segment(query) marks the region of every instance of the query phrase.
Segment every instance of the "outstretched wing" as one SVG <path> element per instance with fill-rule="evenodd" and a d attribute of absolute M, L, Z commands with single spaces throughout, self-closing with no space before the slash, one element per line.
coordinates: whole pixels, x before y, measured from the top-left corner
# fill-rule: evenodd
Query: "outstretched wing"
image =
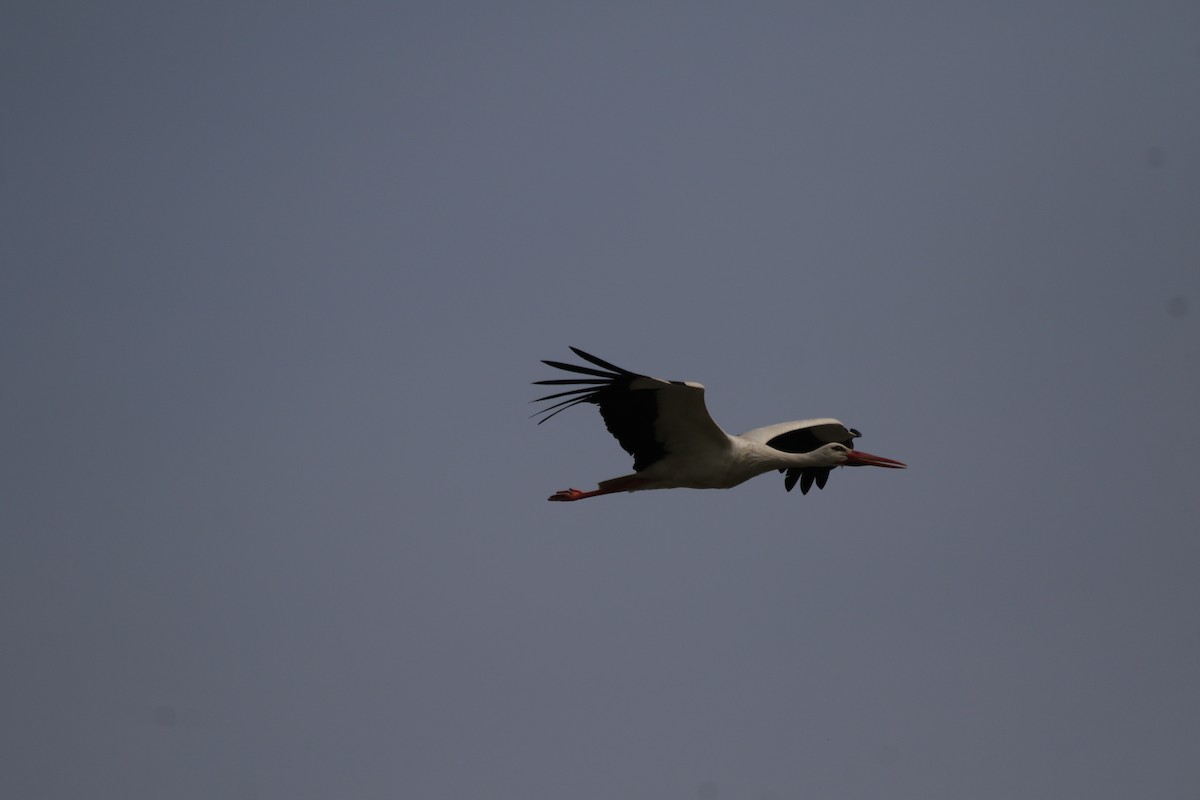
<path fill-rule="evenodd" d="M 836 419 L 824 418 L 783 423 L 753 430 L 741 436 L 756 441 L 786 452 L 797 453 L 810 452 L 835 441 L 853 449 L 853 439 L 861 435 L 856 429 L 848 428 Z M 814 482 L 819 489 L 823 489 L 831 472 L 831 467 L 811 468 L 786 468 L 785 489 L 790 492 L 799 480 L 802 494 L 807 494 Z"/>
<path fill-rule="evenodd" d="M 542 363 L 562 370 L 584 376 L 537 381 L 537 385 L 557 385 L 578 387 L 542 397 L 532 402 L 559 400 L 534 415 L 541 415 L 540 424 L 566 409 L 581 403 L 589 403 L 597 405 L 609 431 L 634 459 L 634 470 L 641 472 L 668 454 L 729 447 L 729 438 L 711 418 L 704 403 L 704 387 L 697 383 L 663 380 L 630 372 L 572 346 L 575 355 L 596 366 L 592 367 L 547 360 Z"/>

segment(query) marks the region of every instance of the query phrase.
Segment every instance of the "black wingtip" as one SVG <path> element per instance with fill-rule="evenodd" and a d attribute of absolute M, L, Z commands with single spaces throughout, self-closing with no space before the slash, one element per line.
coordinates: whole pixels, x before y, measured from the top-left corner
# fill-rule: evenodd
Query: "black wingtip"
<path fill-rule="evenodd" d="M 612 364 L 573 346 L 568 347 L 579 357 L 596 365 L 623 375 L 633 375 L 630 371 L 623 369 Z"/>
<path fill-rule="evenodd" d="M 553 368 L 588 377 L 557 378 L 534 381 L 533 385 L 581 387 L 542 396 L 531 402 L 540 402 L 558 399 L 560 400 L 534 413 L 530 418 L 541 416 L 537 423 L 539 425 L 552 418 L 566 409 L 582 403 L 593 402 L 597 392 L 624 376 L 632 374 L 572 346 L 572 351 L 586 360 L 604 369 L 552 360 L 542 360 L 543 364 Z"/>
<path fill-rule="evenodd" d="M 605 378 L 610 380 L 615 377 L 613 373 L 604 371 L 589 367 L 550 360 L 543 360 L 542 363 L 557 369 L 563 370 L 569 372 L 594 376 Z"/>
<path fill-rule="evenodd" d="M 599 403 L 598 397 L 605 388 L 636 377 L 636 373 L 625 370 L 575 347 L 570 347 L 572 351 L 581 358 L 597 366 L 587 366 L 543 359 L 542 363 L 553 368 L 588 377 L 557 378 L 534 381 L 533 385 L 582 387 L 546 395 L 530 402 L 537 402 L 565 398 L 536 412 L 533 416 L 543 415 L 538 421 L 539 425 L 566 409 L 582 403 Z"/>
<path fill-rule="evenodd" d="M 824 489 L 827 481 L 831 473 L 831 469 L 822 469 L 817 472 L 815 481 L 818 489 Z"/>

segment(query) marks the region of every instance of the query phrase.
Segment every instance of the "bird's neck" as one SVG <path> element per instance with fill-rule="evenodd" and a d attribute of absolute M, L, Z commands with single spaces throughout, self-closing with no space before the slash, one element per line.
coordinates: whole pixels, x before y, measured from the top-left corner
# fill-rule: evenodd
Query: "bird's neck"
<path fill-rule="evenodd" d="M 779 450 L 768 445 L 752 442 L 745 442 L 747 448 L 752 451 L 752 459 L 762 466 L 762 471 L 773 469 L 819 467 L 831 466 L 826 459 L 812 453 L 792 453 Z"/>
<path fill-rule="evenodd" d="M 780 452 L 778 457 L 779 459 L 779 467 L 801 468 L 816 467 L 824 467 L 831 466 L 827 459 L 818 456 L 812 452 L 804 453 L 792 453 Z"/>

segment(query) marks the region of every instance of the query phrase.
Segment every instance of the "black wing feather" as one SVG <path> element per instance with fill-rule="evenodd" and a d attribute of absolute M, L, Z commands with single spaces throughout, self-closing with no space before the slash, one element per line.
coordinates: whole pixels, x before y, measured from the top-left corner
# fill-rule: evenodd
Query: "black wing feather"
<path fill-rule="evenodd" d="M 627 376 L 640 377 L 629 371 L 625 370 L 599 358 L 585 352 L 576 347 L 570 346 L 570 348 L 576 355 L 598 366 L 616 373 Z"/>
<path fill-rule="evenodd" d="M 856 429 L 844 429 L 841 425 L 825 424 L 800 428 L 779 435 L 769 440 L 766 444 L 779 450 L 796 453 L 810 452 L 829 443 L 838 442 L 853 449 L 853 439 L 861 435 Z M 786 468 L 785 483 L 785 490 L 790 492 L 799 480 L 801 494 L 807 494 L 815 483 L 818 489 L 824 488 L 832 470 L 826 467 L 813 467 L 811 468 Z"/>
<path fill-rule="evenodd" d="M 612 378 L 612 373 L 583 366 L 569 364 L 562 362 L 547 360 L 542 360 L 544 364 L 566 371 L 597 376 L 604 378 Z M 537 381 L 538 385 L 546 381 Z"/>
<path fill-rule="evenodd" d="M 631 384 L 637 379 L 646 377 L 619 367 L 574 347 L 570 348 L 577 356 L 605 370 L 548 360 L 543 362 L 549 366 L 578 374 L 596 376 L 590 379 L 575 378 L 535 381 L 539 385 L 574 385 L 583 387 L 545 396 L 534 401 L 539 402 L 571 395 L 575 395 L 540 410 L 534 416 L 543 415 L 538 425 L 576 404 L 589 403 L 597 405 L 607 428 L 626 452 L 634 457 L 634 471 L 642 471 L 666 455 L 664 445 L 656 438 L 655 425 L 658 414 L 657 389 L 632 389 Z"/>

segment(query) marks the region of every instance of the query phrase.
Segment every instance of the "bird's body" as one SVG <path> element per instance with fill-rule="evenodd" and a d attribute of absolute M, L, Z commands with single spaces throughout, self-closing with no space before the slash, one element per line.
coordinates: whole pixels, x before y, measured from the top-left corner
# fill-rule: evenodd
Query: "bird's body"
<path fill-rule="evenodd" d="M 799 479 L 803 494 L 814 484 L 823 489 L 831 468 L 842 465 L 905 468 L 901 462 L 853 450 L 852 442 L 860 433 L 831 418 L 804 420 L 758 428 L 736 437 L 725 433 L 710 417 L 704 403 L 704 387 L 699 383 L 661 380 L 627 371 L 573 347 L 575 354 L 602 369 L 551 361 L 542 362 L 555 368 L 591 377 L 544 380 L 536 384 L 583 386 L 542 397 L 538 401 L 566 398 L 544 409 L 539 424 L 569 407 L 585 402 L 597 405 L 609 431 L 634 458 L 634 473 L 601 482 L 598 489 L 587 493 L 576 489 L 563 490 L 547 499 L 569 501 L 615 492 L 673 488 L 730 488 L 771 470 L 787 471 L 785 486 L 789 492 Z"/>

